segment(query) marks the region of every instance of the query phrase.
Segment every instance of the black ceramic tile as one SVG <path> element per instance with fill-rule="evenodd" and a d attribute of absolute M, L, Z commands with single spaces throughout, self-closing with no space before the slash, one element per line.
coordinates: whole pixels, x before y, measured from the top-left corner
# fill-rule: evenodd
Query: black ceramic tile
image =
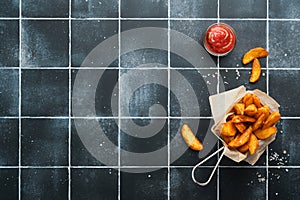
<path fill-rule="evenodd" d="M 1 40 L 0 47 L 1 45 L 0 52 L 0 67 L 18 67 L 19 65 L 19 22 L 16 20 L 9 20 L 3 21 L 5 20 L 0 20 L 0 36 Z M 4 3 L 5 2 L 6 4 L 6 1 L 4 1 L 0 3 L 0 5 Z M 0 6 L 0 10 L 4 7 Z M 2 14 L 1 10 L 0 12 L 0 16 Z"/>
<path fill-rule="evenodd" d="M 190 18 L 216 18 L 217 16 L 217 0 L 207 1 L 202 0 L 198 1 L 194 0 L 186 1 L 175 0 L 171 0 L 170 3 L 171 17 Z"/>
<path fill-rule="evenodd" d="M 121 67 L 126 68 L 159 67 L 167 67 L 168 63 L 168 56 L 167 51 L 162 50 L 157 48 L 156 49 L 152 48 L 144 48 L 136 50 L 133 49 L 141 46 L 141 45 L 146 47 L 149 43 L 146 42 L 147 36 L 145 34 L 145 40 L 137 41 L 135 37 L 131 40 L 121 36 L 121 43 L 122 53 L 126 48 L 127 53 L 122 54 L 121 59 Z M 131 21 L 122 21 L 121 28 L 122 32 L 130 30 L 134 32 L 136 30 L 131 30 L 134 29 L 146 27 L 154 27 L 165 28 L 165 34 L 160 35 L 159 37 L 155 38 L 158 43 L 165 49 L 168 50 L 168 42 L 167 29 L 168 25 L 167 21 L 161 20 L 163 21 L 138 21 L 135 20 Z M 155 41 L 150 41 L 151 43 L 155 43 Z M 149 32 L 149 33 L 150 36 L 153 33 Z M 138 34 L 138 32 L 135 33 Z"/>
<path fill-rule="evenodd" d="M 277 126 L 278 130 L 277 134 L 276 139 L 269 147 L 269 165 L 277 166 L 281 166 L 283 165 L 288 166 L 286 165 L 291 166 L 295 165 L 298 166 L 300 165 L 300 157 L 296 155 L 298 155 L 299 148 L 300 148 L 298 144 L 299 144 L 300 140 L 297 134 L 300 130 L 299 124 L 299 120 L 294 120 L 282 119 L 278 125 Z"/>
<path fill-rule="evenodd" d="M 266 18 L 267 14 L 267 3 L 266 1 L 254 0 L 248 1 L 250 0 L 223 0 L 221 1 L 220 2 L 220 17 L 223 18 Z"/>
<path fill-rule="evenodd" d="M 206 117 L 211 116 L 211 112 L 208 98 L 209 96 L 217 93 L 217 87 L 218 75 L 217 70 L 211 69 L 205 69 L 193 70 L 187 69 L 185 70 L 171 70 L 170 76 L 171 94 L 170 100 L 171 106 L 170 108 L 171 116 L 194 117 L 200 117 L 198 116 Z"/>
<path fill-rule="evenodd" d="M 120 114 L 123 118 L 124 116 L 141 117 L 156 117 L 167 116 L 168 93 L 168 71 L 165 69 L 148 69 L 144 70 L 140 69 L 132 69 L 130 70 L 121 70 L 120 85 Z"/>
<path fill-rule="evenodd" d="M 269 34 L 270 32 L 269 41 L 269 67 L 292 68 L 300 68 L 299 63 L 299 59 L 300 53 L 295 46 L 296 43 L 297 45 L 300 41 L 299 36 L 300 32 L 299 30 L 300 26 L 300 22 L 292 21 L 287 22 L 279 21 L 271 21 L 269 27 Z"/>
<path fill-rule="evenodd" d="M 77 200 L 88 199 L 118 199 L 118 172 L 113 169 L 72 169 L 71 186 L 72 195 L 71 193 L 71 199 Z"/>
<path fill-rule="evenodd" d="M 167 199 L 167 169 L 160 169 L 160 170 L 144 173 L 133 173 L 121 172 L 121 199 L 139 200 L 140 199 L 149 200 L 158 199 L 163 200 Z M 140 169 L 136 169 L 137 171 Z"/>
<path fill-rule="evenodd" d="M 279 200 L 282 199 L 298 199 L 299 197 L 299 193 L 300 187 L 299 183 L 300 177 L 300 169 L 298 168 L 289 168 L 291 169 L 285 168 L 282 168 L 278 169 L 269 169 L 269 180 L 268 195 L 269 199 Z"/>
<path fill-rule="evenodd" d="M 117 18 L 118 16 L 118 0 L 100 0 L 102 1 L 96 0 L 72 0 L 72 17 L 87 18 L 107 17 L 110 18 Z"/>
<path fill-rule="evenodd" d="M 300 105 L 298 102 L 299 93 L 299 89 L 297 85 L 300 81 L 300 71 L 298 70 L 288 70 L 290 71 L 284 70 L 270 70 L 269 73 L 269 92 L 270 96 L 274 98 L 280 105 L 280 111 L 282 116 L 300 116 Z"/>
<path fill-rule="evenodd" d="M 69 15 L 69 1 L 54 0 L 50 1 L 29 0 L 28 0 L 22 0 L 22 16 L 25 17 L 68 17 Z"/>
<path fill-rule="evenodd" d="M 245 52 L 246 52 L 250 49 L 256 47 L 266 47 L 266 22 L 264 21 L 253 21 L 249 20 L 245 21 L 241 21 L 237 20 L 238 21 L 223 21 L 223 22 L 228 24 L 233 27 L 236 33 L 236 45 L 232 52 L 226 56 L 220 58 L 220 67 L 227 67 L 225 68 L 234 67 L 241 67 L 243 66 L 242 62 L 242 58 Z M 266 66 L 266 64 L 265 59 L 260 59 L 261 64 L 262 66 Z M 251 63 L 245 66 L 247 67 L 251 67 Z"/>
<path fill-rule="evenodd" d="M 72 23 L 72 66 L 75 67 L 81 66 L 82 63 L 89 53 L 96 47 L 101 43 L 110 37 L 118 33 L 118 21 L 114 20 L 105 21 L 97 20 L 73 20 Z M 111 44 L 113 49 L 118 50 L 118 37 L 115 37 L 109 44 Z M 99 63 L 99 60 L 95 61 L 91 60 L 91 65 L 85 64 L 85 66 L 89 66 L 94 67 L 95 63 Z M 115 62 L 111 64 L 114 67 L 118 67 L 118 62 Z M 116 54 L 116 59 L 118 58 L 118 54 Z M 107 66 L 98 66 L 101 67 L 109 67 Z"/>
<path fill-rule="evenodd" d="M 193 182 L 192 178 L 191 177 L 192 168 L 171 168 L 170 177 L 170 198 L 171 200 L 194 199 L 199 199 L 216 200 L 217 198 L 217 179 L 216 173 L 213 177 L 211 181 L 207 186 L 203 187 L 199 186 Z M 211 172 L 212 168 L 198 168 L 195 172 L 195 176 L 198 181 L 202 182 L 206 182 Z"/>
<path fill-rule="evenodd" d="M 216 136 L 215 137 L 211 131 L 212 124 L 214 124 L 213 120 L 207 119 L 170 119 L 170 157 L 171 165 L 176 166 L 193 166 L 195 165 L 215 151 L 217 146 L 216 145 L 218 140 Z M 181 128 L 183 124 L 188 124 L 192 130 L 203 143 L 204 149 L 200 152 L 191 150 L 186 144 L 183 140 L 181 134 Z M 215 156 L 210 159 L 203 165 L 207 166 L 209 165 L 214 166 L 217 160 Z"/>
<path fill-rule="evenodd" d="M 71 151 L 71 159 L 72 165 L 79 166 L 99 166 L 103 165 L 116 166 L 118 165 L 118 127 L 116 123 L 116 119 L 98 119 L 100 120 L 92 119 L 74 119 L 72 126 Z M 92 137 L 85 137 L 86 135 Z"/>
<path fill-rule="evenodd" d="M 153 120 L 145 119 L 121 119 L 121 132 L 120 137 L 121 149 L 121 166 L 166 166 L 168 158 L 168 128 L 166 119 L 151 119 Z"/>
<path fill-rule="evenodd" d="M 17 166 L 18 164 L 19 141 L 19 128 L 18 120 L 10 119 L 1 119 L 0 122 L 0 131 L 1 129 L 0 136 L 1 140 L 0 151 L 1 156 L 0 161 L 0 165 L 3 166 L 9 165 L 12 166 Z"/>
<path fill-rule="evenodd" d="M 27 20 L 22 22 L 22 67 L 64 67 L 68 66 L 69 55 L 68 51 L 69 45 L 69 36 L 68 30 L 69 28 L 68 21 L 62 20 L 55 21 L 47 20 L 33 21 L 35 20 Z"/>
<path fill-rule="evenodd" d="M 79 70 L 72 70 L 72 104 L 73 102 L 72 109 L 73 116 L 79 117 L 94 116 L 118 116 L 118 98 L 119 94 L 118 85 L 118 70 L 108 69 L 109 70 L 99 69 L 81 69 Z M 94 99 L 90 98 L 90 95 L 95 95 Z M 95 91 L 92 90 L 93 86 L 95 86 Z M 75 89 L 80 92 L 74 93 Z M 96 106 L 91 106 L 93 104 Z"/>
<path fill-rule="evenodd" d="M 4 69 L 0 70 L 0 102 L 1 100 L 0 109 L 0 115 L 3 116 L 18 116 L 19 108 L 18 110 L 19 98 L 19 77 L 18 70 L 15 70 Z"/>
<path fill-rule="evenodd" d="M 68 70 L 22 70 L 22 115 L 29 116 L 68 116 L 69 93 L 68 88 Z"/>
<path fill-rule="evenodd" d="M 298 18 L 300 17 L 300 13 L 298 9 L 300 5 L 300 2 L 296 0 L 272 0 L 270 1 L 269 2 L 269 17 L 272 18 Z"/>
<path fill-rule="evenodd" d="M 22 158 L 22 165 L 35 166 L 64 166 L 68 165 L 68 119 L 23 119 L 22 122 L 22 144 L 21 148 Z"/>
<path fill-rule="evenodd" d="M 7 0 L 9 1 L 1 1 L 0 4 L 0 17 L 18 17 L 19 15 L 19 1 L 11 0 Z"/>
<path fill-rule="evenodd" d="M 219 172 L 220 174 L 220 190 L 219 194 L 220 196 L 220 200 L 231 199 L 239 199 L 242 197 L 247 200 L 254 199 L 265 199 L 266 195 L 266 170 L 263 168 L 241 168 L 243 169 L 233 168 L 230 169 L 226 168 L 221 168 Z"/>
<path fill-rule="evenodd" d="M 249 81 L 251 73 L 251 69 L 223 69 L 221 70 L 220 71 L 220 91 L 227 90 L 233 89 L 238 87 L 242 85 L 244 85 L 248 91 L 249 90 L 260 89 L 261 91 L 266 92 L 266 70 L 262 70 L 260 79 L 255 83 L 250 83 Z"/>
<path fill-rule="evenodd" d="M 121 15 L 122 17 L 131 18 L 148 18 L 146 17 L 155 18 L 159 18 L 168 17 L 168 1 L 166 0 L 151 1 L 145 0 L 123 0 L 121 6 Z"/>
<path fill-rule="evenodd" d="M 68 169 L 23 169 L 21 173 L 21 193 L 22 199 L 26 200 L 37 199 L 43 199 L 48 200 L 52 199 L 63 200 L 68 198 Z"/>
<path fill-rule="evenodd" d="M 14 200 L 18 199 L 18 169 L 0 169 L 0 194 L 1 198 L 5 199 L 6 200 Z"/>

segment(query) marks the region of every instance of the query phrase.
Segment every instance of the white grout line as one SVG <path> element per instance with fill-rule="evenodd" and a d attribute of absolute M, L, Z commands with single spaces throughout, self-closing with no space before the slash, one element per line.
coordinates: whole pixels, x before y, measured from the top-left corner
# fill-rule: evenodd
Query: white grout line
<path fill-rule="evenodd" d="M 19 175 L 18 182 L 18 199 L 21 200 L 21 183 L 22 185 L 21 178 L 22 177 L 21 175 L 22 171 L 21 170 L 22 161 L 21 156 L 21 147 L 22 139 L 21 141 L 22 128 L 21 124 L 22 122 L 21 118 L 22 114 L 21 105 L 21 94 L 22 96 L 21 87 L 21 83 L 22 79 L 21 75 L 22 59 L 22 0 L 19 0 L 19 103 L 18 107 L 19 111 L 18 115 L 19 129 L 19 136 L 18 140 L 19 150 L 19 162 L 18 160 L 19 167 L 18 171 Z"/>
<path fill-rule="evenodd" d="M 69 0 L 69 64 L 68 68 L 69 76 L 69 104 L 68 123 L 68 199 L 71 200 L 71 172 L 72 174 L 71 167 L 71 158 L 72 154 L 71 147 L 72 136 L 71 131 L 71 122 L 72 124 L 71 115 L 71 101 L 72 103 L 71 96 L 71 91 L 72 85 L 71 87 L 72 79 L 72 68 L 71 70 L 72 62 L 72 51 L 71 53 L 72 47 L 72 22 L 71 18 L 72 12 L 72 0 Z"/>
<path fill-rule="evenodd" d="M 269 180 L 269 148 L 267 145 L 266 150 L 266 184 L 266 200 L 268 200 L 269 196 L 268 194 Z M 266 25 L 266 47 L 269 52 L 269 0 L 266 0 L 267 8 Z M 266 84 L 267 94 L 269 94 L 269 57 L 267 57 L 266 60 L 266 69 L 267 67 L 266 74 Z"/>
<path fill-rule="evenodd" d="M 217 85 L 217 93 L 221 92 L 220 91 L 220 75 L 221 77 L 220 70 L 220 58 L 218 55 L 217 60 L 217 67 L 218 77 L 217 82 L 218 80 Z M 217 200 L 221 199 L 220 198 L 220 168 L 218 165 L 217 170 L 217 192 L 216 197 L 217 195 Z M 220 0 L 218 0 L 217 3 L 217 21 L 219 24 L 220 20 Z M 217 146 L 219 150 L 220 147 L 220 143 L 218 139 Z M 220 159 L 220 155 L 218 152 L 217 157 L 218 161 Z"/>
<path fill-rule="evenodd" d="M 168 169 L 167 184 L 167 195 L 168 200 L 170 200 L 171 192 L 171 177 L 170 162 L 171 158 L 170 153 L 170 136 L 171 132 L 170 125 L 170 116 L 171 112 L 170 109 L 171 105 L 170 101 L 171 91 L 171 73 L 170 75 L 171 67 L 171 57 L 170 59 L 171 54 L 171 50 L 170 45 L 171 47 L 170 41 L 171 43 L 171 37 L 170 33 L 171 29 L 170 22 L 170 9 L 171 4 L 170 1 L 172 0 L 168 0 L 168 38 L 167 36 L 168 40 L 168 104 L 167 102 L 168 110 L 168 122 L 167 120 L 168 127 L 167 125 L 168 133 L 167 140 L 168 149 L 167 147 L 168 153 L 168 162 L 167 160 L 168 165 Z"/>
<path fill-rule="evenodd" d="M 119 59 L 118 66 L 118 85 L 119 89 L 118 94 L 119 98 L 118 99 L 118 200 L 121 200 L 121 159 L 121 118 L 120 119 L 121 113 L 121 100 L 120 102 L 121 96 L 120 97 L 121 91 L 121 68 L 121 26 L 121 7 L 122 3 L 121 0 L 119 0 L 118 3 L 119 4 L 118 11 L 118 42 L 119 50 L 118 61 Z"/>

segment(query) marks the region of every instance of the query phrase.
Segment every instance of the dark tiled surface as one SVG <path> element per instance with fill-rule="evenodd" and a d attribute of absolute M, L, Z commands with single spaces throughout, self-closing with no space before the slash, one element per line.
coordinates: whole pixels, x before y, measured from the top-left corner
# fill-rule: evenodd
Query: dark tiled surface
<path fill-rule="evenodd" d="M 76 200 L 89 199 L 118 199 L 118 172 L 113 169 L 72 169 L 72 191 L 71 198 Z"/>
<path fill-rule="evenodd" d="M 298 102 L 299 92 L 298 86 L 295 86 L 295 84 L 300 82 L 300 71 L 296 70 L 297 71 L 276 70 L 274 70 L 269 71 L 269 79 L 270 87 L 269 91 L 271 96 L 278 101 L 278 103 L 282 106 L 280 107 L 281 115 L 284 116 L 300 116 L 300 106 Z"/>
<path fill-rule="evenodd" d="M 23 169 L 21 178 L 22 184 L 21 191 L 22 199 L 30 200 L 31 199 L 59 199 L 63 200 L 68 198 L 68 169 Z"/>
<path fill-rule="evenodd" d="M 300 54 L 297 48 L 293 48 L 294 44 L 300 42 L 299 35 L 300 22 L 296 21 L 285 22 L 279 21 L 271 21 L 270 24 L 270 32 L 269 30 L 270 35 L 269 37 L 270 43 L 269 47 L 270 51 L 269 62 L 269 67 L 292 68 L 300 68 L 299 63 L 299 59 Z"/>
<path fill-rule="evenodd" d="M 271 0 L 269 3 L 269 17 L 272 18 L 292 18 L 290 19 L 298 18 L 300 17 L 300 13 L 298 9 L 300 5 L 300 2 L 296 0 Z"/>
<path fill-rule="evenodd" d="M 18 142 L 19 132 L 19 128 L 18 120 L 10 119 L 1 119 L 0 122 L 0 131 L 1 129 L 0 136 L 1 140 L 0 151 L 1 156 L 0 161 L 1 166 L 14 166 L 18 165 L 18 156 L 19 158 L 18 152 L 19 146 Z"/>
<path fill-rule="evenodd" d="M 133 173 L 121 172 L 121 199 L 128 199 L 135 200 L 142 199 L 149 200 L 156 199 L 160 199 L 162 200 L 167 199 L 167 169 L 164 169 L 164 168 L 157 171 L 145 173 Z"/>
<path fill-rule="evenodd" d="M 19 88 L 18 90 L 19 80 L 18 70 L 15 70 L 3 69 L 1 70 L 0 71 L 0 97 L 1 101 L 0 108 L 0 115 L 3 116 L 18 116 Z"/>
<path fill-rule="evenodd" d="M 82 63 L 88 54 L 98 45 L 106 39 L 118 33 L 118 21 L 113 20 L 113 21 L 90 20 L 73 20 L 72 23 L 72 39 L 71 37 L 72 43 L 72 67 L 80 67 Z M 113 64 L 114 67 L 118 66 L 118 62 Z M 114 47 L 118 50 L 118 45 Z M 101 67 L 109 67 L 107 66 L 98 66 Z M 88 66 L 90 65 L 85 65 Z"/>
<path fill-rule="evenodd" d="M 19 66 L 19 33 L 19 22 L 16 20 L 11 20 L 3 21 L 5 20 L 0 20 L 0 35 L 1 39 L 0 60 L 0 67 L 15 67 Z M 0 9 L 4 8 L 5 6 L 4 7 L 0 6 Z M 0 11 L 0 16 L 3 12 Z M 1 2 L 0 4 L 2 4 L 5 2 Z"/>
<path fill-rule="evenodd" d="M 213 200 L 217 199 L 216 192 L 217 194 L 217 182 L 216 175 L 214 175 L 209 185 L 202 187 L 197 185 L 192 181 L 191 176 L 192 169 L 190 168 L 172 168 L 170 174 L 171 179 L 170 186 L 170 195 L 171 199 L 177 200 L 188 199 L 202 199 L 204 198 L 208 200 Z M 201 182 L 205 182 L 208 178 L 211 172 L 212 168 L 200 168 L 195 171 L 195 176 L 197 180 Z"/>
<path fill-rule="evenodd" d="M 68 70 L 22 70 L 22 115 L 29 116 L 68 116 L 68 103 L 69 99 L 68 86 Z"/>
<path fill-rule="evenodd" d="M 282 168 L 280 169 L 270 169 L 269 172 L 269 186 L 268 191 L 269 195 L 269 199 L 296 199 L 298 198 L 298 194 L 300 187 L 299 183 L 300 175 L 300 170 L 299 168 L 293 169 L 286 168 Z"/>
<path fill-rule="evenodd" d="M 23 119 L 22 122 L 22 151 L 22 164 L 30 166 L 64 166 L 68 165 L 68 119 Z"/>
<path fill-rule="evenodd" d="M 0 17 L 18 17 L 19 15 L 19 1 L 11 0 L 7 0 L 9 1 L 1 1 L 0 4 Z"/>
<path fill-rule="evenodd" d="M 143 0 L 125 0 L 123 1 L 122 2 L 121 9 L 121 13 L 122 17 L 130 18 L 146 18 L 148 17 L 153 18 L 157 18 L 168 17 L 168 1 L 166 0 L 151 1 Z"/>
<path fill-rule="evenodd" d="M 25 0 L 23 1 L 22 2 L 22 16 L 25 17 L 68 17 L 69 13 L 69 1 L 65 1 L 55 0 L 49 1 L 29 0 Z"/>
<path fill-rule="evenodd" d="M 220 17 L 223 18 L 266 18 L 267 14 L 267 3 L 266 1 L 254 0 L 249 1 L 247 0 L 223 0 L 221 1 L 220 2 Z"/>
<path fill-rule="evenodd" d="M 64 67 L 68 66 L 68 49 L 69 45 L 68 26 L 68 21 L 64 20 L 60 20 L 56 21 L 52 20 L 43 20 L 39 21 L 35 20 L 27 20 L 22 22 L 22 67 Z"/>
<path fill-rule="evenodd" d="M 170 7 L 171 13 L 171 17 L 190 18 L 203 18 L 201 17 L 209 18 L 213 18 L 217 17 L 217 0 L 213 0 L 209 1 L 201 0 L 200 1 L 194 0 L 184 1 L 176 0 L 172 0 L 170 1 L 171 9 Z"/>
<path fill-rule="evenodd" d="M 265 199 L 266 195 L 266 185 L 265 181 L 266 177 L 266 170 L 258 168 L 241 169 L 237 168 L 227 169 L 220 168 L 220 199 L 239 199 L 243 196 L 243 199 Z"/>
<path fill-rule="evenodd" d="M 92 17 L 90 18 L 108 17 L 106 18 L 118 17 L 118 0 L 104 0 L 100 1 L 96 0 L 87 0 L 89 1 L 83 0 L 72 0 L 72 17 L 81 18 L 85 18 Z"/>
<path fill-rule="evenodd" d="M 5 199 L 9 200 L 13 200 L 18 199 L 18 169 L 0 169 L 0 193 L 1 197 L 5 197 Z"/>

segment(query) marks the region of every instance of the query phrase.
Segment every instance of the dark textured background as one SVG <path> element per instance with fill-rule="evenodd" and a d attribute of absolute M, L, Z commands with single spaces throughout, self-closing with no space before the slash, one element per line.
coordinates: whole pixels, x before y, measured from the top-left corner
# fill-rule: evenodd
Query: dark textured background
<path fill-rule="evenodd" d="M 300 94 L 299 38 L 300 28 L 300 4 L 298 0 L 128 0 L 7 0 L 0 1 L 0 199 L 107 199 L 123 199 L 127 200 L 142 199 L 156 200 L 169 199 L 179 200 L 186 199 L 287 199 L 292 200 L 299 199 L 300 181 L 300 134 L 300 106 L 298 98 Z M 129 173 L 117 170 L 126 162 L 126 157 L 120 156 L 120 165 L 106 166 L 94 158 L 86 149 L 78 136 L 71 116 L 70 103 L 71 88 L 79 67 L 87 55 L 96 45 L 120 31 L 149 26 L 169 28 L 182 32 L 202 44 L 202 35 L 207 27 L 218 20 L 230 24 L 237 32 L 237 43 L 235 48 L 227 57 L 213 58 L 217 68 L 202 73 L 222 77 L 226 91 L 244 84 L 249 89 L 258 88 L 268 93 L 281 104 L 282 119 L 278 125 L 278 137 L 253 167 L 244 162 L 236 163 L 224 157 L 209 186 L 200 187 L 193 183 L 190 175 L 192 167 L 199 161 L 197 153 L 188 149 L 177 161 L 156 171 L 147 173 Z M 209 127 L 211 116 L 208 100 L 209 93 L 205 89 L 207 83 L 187 61 L 171 53 L 169 61 L 167 52 L 154 49 L 146 49 L 128 53 L 113 62 L 105 72 L 105 78 L 99 82 L 96 100 L 97 119 L 82 119 L 82 124 L 87 120 L 97 120 L 112 142 L 124 149 L 135 152 L 152 151 L 168 144 L 168 138 L 172 138 L 182 123 L 187 123 L 197 120 L 182 116 L 175 96 L 170 95 L 170 106 L 165 88 L 154 85 L 141 88 L 133 97 L 130 114 L 135 117 L 147 116 L 149 106 L 158 101 L 166 107 L 170 107 L 170 120 L 156 136 L 148 139 L 137 139 L 119 130 L 110 108 L 110 100 L 105 98 L 111 94 L 113 87 L 119 80 L 119 74 L 134 72 L 139 65 L 154 62 L 167 65 L 170 60 L 170 69 L 147 69 L 160 70 L 163 75 L 176 70 L 188 80 L 195 91 L 200 104 L 201 116 L 194 116 L 200 119 L 198 133 L 199 138 L 203 139 Z M 256 46 L 267 47 L 270 53 L 268 59 L 261 59 L 263 70 L 262 78 L 255 84 L 249 84 L 250 65 L 243 66 L 240 59 L 245 51 Z M 207 177 L 217 158 L 213 158 L 203 167 L 195 172 L 197 176 Z M 136 124 L 145 125 L 149 119 L 135 119 Z M 121 119 L 121 130 L 126 130 L 126 119 Z M 179 84 L 176 80 L 170 79 L 171 88 Z M 214 85 L 214 91 L 218 92 L 218 85 Z M 121 45 L 128 45 L 121 40 Z M 90 70 L 104 70 L 95 68 Z"/>

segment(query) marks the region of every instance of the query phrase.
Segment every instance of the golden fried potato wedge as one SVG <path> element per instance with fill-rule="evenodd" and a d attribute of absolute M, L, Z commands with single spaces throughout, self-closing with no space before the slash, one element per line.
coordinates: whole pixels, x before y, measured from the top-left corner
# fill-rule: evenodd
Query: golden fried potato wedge
<path fill-rule="evenodd" d="M 274 126 L 264 129 L 259 129 L 254 132 L 254 133 L 258 139 L 263 140 L 264 140 L 270 137 L 276 133 L 277 132 L 277 128 Z"/>
<path fill-rule="evenodd" d="M 253 125 L 252 127 L 253 131 L 255 131 L 260 128 L 261 128 L 264 122 L 265 117 L 264 113 L 263 115 L 262 113 Z"/>
<path fill-rule="evenodd" d="M 252 122 L 250 123 L 252 123 L 256 121 L 256 119 L 254 118 L 243 115 L 237 115 L 233 117 L 231 121 L 234 123 Z"/>
<path fill-rule="evenodd" d="M 253 98 L 252 94 L 248 93 L 244 95 L 246 96 L 243 97 L 243 102 L 245 106 L 245 108 L 251 104 L 253 104 Z"/>
<path fill-rule="evenodd" d="M 234 138 L 234 136 L 222 136 L 222 138 L 226 144 L 229 144 Z"/>
<path fill-rule="evenodd" d="M 234 105 L 233 109 L 235 113 L 235 114 L 240 115 L 244 115 L 244 113 L 245 105 L 242 103 L 238 103 Z"/>
<path fill-rule="evenodd" d="M 254 83 L 258 81 L 261 75 L 261 66 L 259 60 L 256 58 L 255 58 L 252 65 L 252 69 L 249 81 L 250 83 Z"/>
<path fill-rule="evenodd" d="M 235 126 L 232 122 L 233 121 L 229 121 L 225 123 L 222 125 L 221 132 L 220 130 L 221 135 L 226 136 L 235 136 L 235 135 L 237 131 L 236 127 Z"/>
<path fill-rule="evenodd" d="M 252 128 L 250 125 L 249 128 L 243 133 L 235 137 L 234 140 L 231 141 L 228 145 L 229 148 L 237 148 L 243 145 L 248 142 L 252 133 Z"/>
<path fill-rule="evenodd" d="M 252 154 L 256 153 L 257 150 L 259 146 L 259 142 L 257 138 L 254 134 L 251 134 L 248 144 L 249 150 L 250 155 L 254 155 Z"/>
<path fill-rule="evenodd" d="M 251 49 L 247 52 L 244 55 L 242 61 L 243 64 L 247 64 L 249 63 L 256 58 L 260 58 L 268 56 L 268 51 L 265 49 L 261 47 L 258 47 Z"/>
<path fill-rule="evenodd" d="M 249 150 L 249 146 L 247 142 L 246 144 L 245 144 L 237 149 L 239 150 L 238 151 L 242 152 L 240 153 L 245 153 Z"/>
<path fill-rule="evenodd" d="M 226 121 L 230 121 L 234 116 L 234 114 L 229 115 L 226 119 Z"/>
<path fill-rule="evenodd" d="M 255 118 L 259 118 L 260 115 L 263 114 L 265 115 L 264 121 L 268 118 L 270 114 L 270 110 L 269 106 L 265 105 L 263 107 L 259 108 L 258 107 L 257 114 L 256 113 Z"/>
<path fill-rule="evenodd" d="M 255 115 L 257 112 L 257 107 L 253 104 L 251 104 L 245 108 L 244 113 L 249 116 L 255 116 Z"/>
<path fill-rule="evenodd" d="M 247 128 L 247 126 L 243 123 L 234 123 L 235 126 L 239 132 L 243 133 Z"/>
<path fill-rule="evenodd" d="M 193 133 L 189 126 L 186 124 L 185 123 L 182 127 L 181 131 L 182 135 L 183 138 L 187 145 L 193 150 L 199 151 L 203 149 L 203 145 L 202 144 L 199 140 Z"/>
<path fill-rule="evenodd" d="M 279 121 L 281 116 L 279 112 L 272 112 L 267 119 L 264 124 L 262 129 L 265 129 L 272 126 Z"/>
<path fill-rule="evenodd" d="M 258 108 L 262 107 L 260 99 L 257 95 L 253 94 L 253 104 Z"/>

